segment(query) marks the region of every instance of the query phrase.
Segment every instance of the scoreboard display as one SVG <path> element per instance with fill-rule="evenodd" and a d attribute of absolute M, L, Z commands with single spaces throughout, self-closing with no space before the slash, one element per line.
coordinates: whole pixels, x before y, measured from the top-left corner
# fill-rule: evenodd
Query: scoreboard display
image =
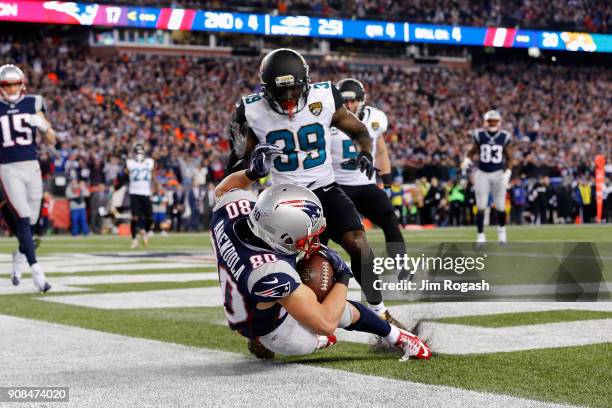
<path fill-rule="evenodd" d="M 449 26 L 395 22 L 311 17 L 307 16 L 281 16 L 277 15 L 184 9 L 119 6 L 101 4 L 54 1 L 24 1 L 0 2 L 0 21 L 8 21 L 82 25 L 108 27 L 131 27 L 138 28 L 239 33 L 261 35 L 299 36 L 413 43 L 434 43 L 450 45 L 519 48 L 537 47 L 542 49 L 578 52 L 612 52 L 612 35 L 575 32 L 542 31 L 495 27 L 481 27 Z"/>

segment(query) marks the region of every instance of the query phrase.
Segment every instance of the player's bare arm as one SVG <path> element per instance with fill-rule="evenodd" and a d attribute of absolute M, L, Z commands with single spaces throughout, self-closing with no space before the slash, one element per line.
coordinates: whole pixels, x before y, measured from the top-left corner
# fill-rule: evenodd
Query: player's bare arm
<path fill-rule="evenodd" d="M 217 199 L 221 198 L 225 194 L 230 191 L 236 189 L 240 189 L 247 190 L 254 181 L 246 176 L 246 170 L 242 170 L 231 174 L 222 180 L 220 184 L 215 188 L 215 195 Z"/>
<path fill-rule="evenodd" d="M 504 165 L 506 170 L 511 170 L 514 165 L 514 158 L 513 160 L 514 154 L 513 149 L 511 145 L 506 145 L 506 146 L 503 152 L 505 160 L 505 164 Z"/>
<path fill-rule="evenodd" d="M 379 170 L 379 174 L 381 177 L 391 173 L 391 164 L 387 147 L 386 143 L 384 139 L 383 134 L 377 138 L 376 147 L 376 156 L 374 160 L 375 167 Z"/>
<path fill-rule="evenodd" d="M 338 284 L 333 287 L 322 304 L 318 302 L 314 292 L 305 285 L 301 284 L 298 288 L 285 298 L 279 302 L 287 311 L 291 315 L 299 322 L 317 334 L 324 335 L 329 335 L 333 334 L 337 327 L 343 312 L 346 306 L 347 286 Z"/>

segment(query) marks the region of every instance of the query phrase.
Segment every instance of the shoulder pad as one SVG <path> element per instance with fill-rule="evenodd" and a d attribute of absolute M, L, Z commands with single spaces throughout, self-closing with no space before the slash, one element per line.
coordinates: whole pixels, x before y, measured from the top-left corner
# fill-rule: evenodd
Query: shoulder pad
<path fill-rule="evenodd" d="M 275 302 L 287 296 L 297 288 L 301 282 L 298 274 L 294 267 L 284 260 L 279 260 L 275 262 L 265 263 L 261 266 L 253 270 L 249 276 L 247 284 L 247 288 L 252 297 L 261 302 Z"/>

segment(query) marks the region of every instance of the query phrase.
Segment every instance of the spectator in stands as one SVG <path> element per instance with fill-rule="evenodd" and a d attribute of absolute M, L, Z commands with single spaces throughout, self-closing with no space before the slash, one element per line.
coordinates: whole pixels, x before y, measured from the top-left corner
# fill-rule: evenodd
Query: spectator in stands
<path fill-rule="evenodd" d="M 74 177 L 69 183 L 66 189 L 66 196 L 69 202 L 71 225 L 71 234 L 75 237 L 80 234 L 87 236 L 89 233 L 89 229 L 87 221 L 86 206 L 85 199 L 91 195 L 84 181 L 80 181 Z"/>
<path fill-rule="evenodd" d="M 186 195 L 183 187 L 181 184 L 177 183 L 175 187 L 175 191 L 173 192 L 172 207 L 172 230 L 178 232 L 182 232 L 182 221 L 186 208 Z"/>

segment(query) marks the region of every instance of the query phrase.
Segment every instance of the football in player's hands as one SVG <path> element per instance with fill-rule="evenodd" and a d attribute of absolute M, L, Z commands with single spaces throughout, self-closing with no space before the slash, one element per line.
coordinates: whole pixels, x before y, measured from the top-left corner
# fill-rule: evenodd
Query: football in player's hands
<path fill-rule="evenodd" d="M 334 285 L 334 272 L 332 264 L 322 256 L 318 254 L 314 254 L 308 258 L 301 261 L 298 265 L 298 272 L 302 282 L 314 292 L 319 302 L 323 302 L 323 301 Z"/>

